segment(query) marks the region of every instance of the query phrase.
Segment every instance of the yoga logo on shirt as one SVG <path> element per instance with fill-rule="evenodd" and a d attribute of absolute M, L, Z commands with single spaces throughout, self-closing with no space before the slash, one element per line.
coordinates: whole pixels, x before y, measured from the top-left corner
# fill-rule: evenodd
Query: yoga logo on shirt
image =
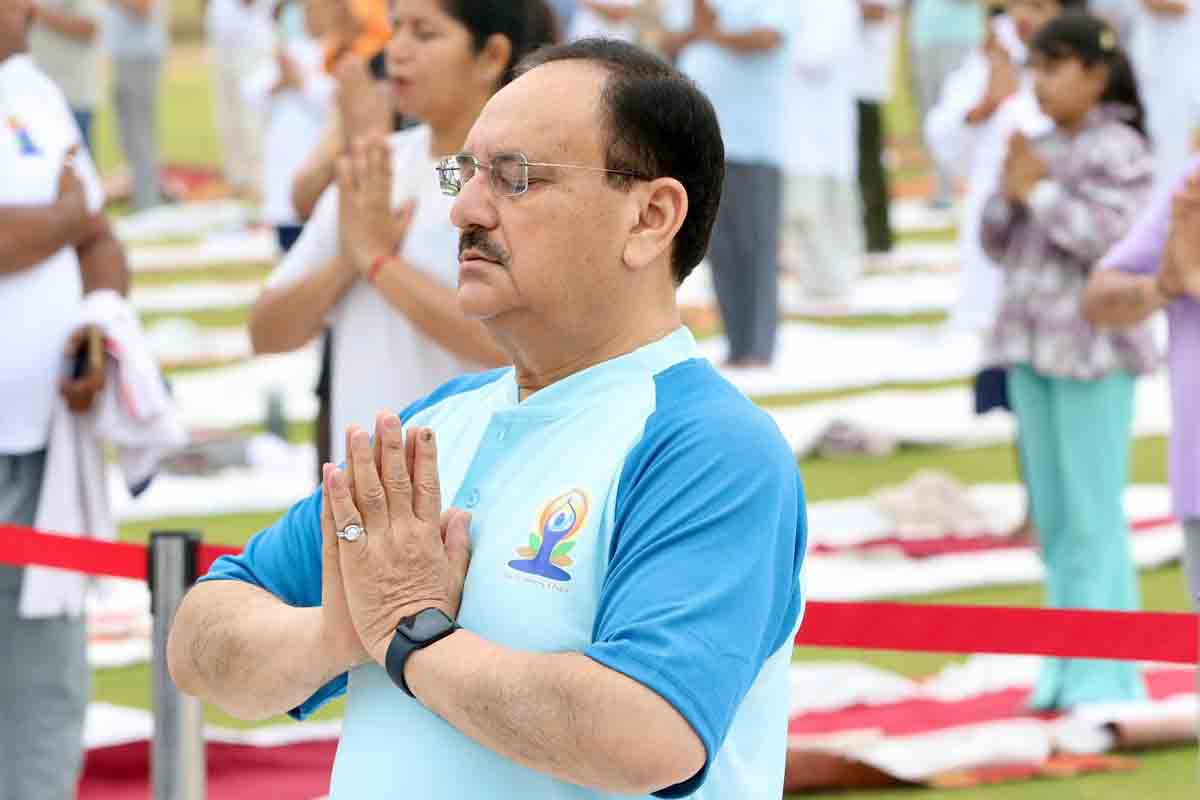
<path fill-rule="evenodd" d="M 536 531 L 530 533 L 528 546 L 518 548 L 516 552 L 521 558 L 509 562 L 509 567 L 521 572 L 563 582 L 571 580 L 571 574 L 566 570 L 575 564 L 570 555 L 576 544 L 575 537 L 585 523 L 589 510 L 589 501 L 586 492 L 580 489 L 574 489 L 552 500 L 544 506 L 539 516 Z"/>
<path fill-rule="evenodd" d="M 8 126 L 16 139 L 20 155 L 25 156 L 37 156 L 41 155 L 41 151 L 33 140 L 27 128 L 17 117 L 10 115 L 7 119 Z"/>

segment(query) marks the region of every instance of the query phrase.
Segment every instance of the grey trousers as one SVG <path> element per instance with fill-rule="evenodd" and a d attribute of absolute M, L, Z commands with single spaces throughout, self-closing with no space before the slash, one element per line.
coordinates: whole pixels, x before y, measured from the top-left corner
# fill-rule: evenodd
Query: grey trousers
<path fill-rule="evenodd" d="M 778 260 L 781 217 L 782 174 L 778 168 L 759 164 L 727 162 L 723 194 L 708 253 L 718 302 L 730 346 L 729 359 L 734 362 L 750 360 L 768 362 L 774 355 L 778 324 Z"/>
<path fill-rule="evenodd" d="M 120 141 L 125 158 L 132 172 L 132 205 L 134 210 L 141 210 L 158 205 L 161 201 L 159 178 L 159 156 L 157 134 L 158 99 L 162 61 L 158 58 L 139 59 L 113 59 L 115 96 L 114 97 Z"/>
<path fill-rule="evenodd" d="M 90 690 L 90 674 L 86 657 L 86 625 L 83 618 L 61 618 L 42 620 L 22 620 L 16 617 L 24 569 L 0 565 L 0 800 L 73 800 L 82 760 L 83 727 Z M 0 454 L 0 520 L 19 525 L 32 525 L 45 463 L 45 452 L 20 455 Z"/>
<path fill-rule="evenodd" d="M 1200 518 L 1184 521 L 1184 564 L 1186 576 L 1188 594 L 1194 610 L 1200 613 Z"/>
<path fill-rule="evenodd" d="M 911 58 L 922 122 L 936 105 L 948 76 L 962 65 L 974 48 L 969 44 L 941 43 L 913 49 Z M 952 202 L 954 191 L 953 180 L 948 171 L 935 161 L 936 183 L 934 201 Z"/>

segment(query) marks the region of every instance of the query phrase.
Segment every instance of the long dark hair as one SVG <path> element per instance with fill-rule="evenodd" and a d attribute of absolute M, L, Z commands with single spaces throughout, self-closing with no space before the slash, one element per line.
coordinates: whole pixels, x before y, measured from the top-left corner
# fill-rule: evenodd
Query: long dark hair
<path fill-rule="evenodd" d="M 1107 84 L 1100 98 L 1101 103 L 1122 105 L 1126 111 L 1123 120 L 1143 136 L 1148 138 L 1145 119 L 1146 115 L 1134 71 L 1128 55 L 1122 47 L 1117 33 L 1107 22 L 1089 13 L 1072 11 L 1061 15 L 1049 22 L 1034 38 L 1030 45 L 1031 50 L 1052 61 L 1068 58 L 1078 59 L 1088 68 L 1100 63 L 1108 67 L 1109 75 Z"/>
<path fill-rule="evenodd" d="M 526 56 L 537 49 L 558 43 L 559 33 L 556 15 L 544 0 L 442 0 L 443 9 L 471 32 L 475 51 L 480 53 L 492 35 L 500 34 L 509 39 L 512 49 L 510 60 L 497 88 L 502 87 L 513 79 L 515 66 Z"/>

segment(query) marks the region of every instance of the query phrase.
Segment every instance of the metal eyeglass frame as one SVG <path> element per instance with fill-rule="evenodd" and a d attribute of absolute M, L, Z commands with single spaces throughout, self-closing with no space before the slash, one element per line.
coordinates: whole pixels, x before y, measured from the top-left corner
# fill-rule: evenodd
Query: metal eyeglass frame
<path fill-rule="evenodd" d="M 635 172 L 580 165 L 529 161 L 522 152 L 497 154 L 488 165 L 469 153 L 458 153 L 441 159 L 436 166 L 441 192 L 448 196 L 456 197 L 480 169 L 489 173 L 489 184 L 497 195 L 508 197 L 520 196 L 527 192 L 529 187 L 529 166 L 580 170 L 610 174 L 620 174 L 639 180 L 651 180 L 651 178 Z M 510 165 L 519 169 L 517 182 L 509 181 L 503 177 L 498 170 Z M 462 174 L 464 161 L 474 172 L 464 180 Z M 455 173 L 459 174 L 457 182 L 449 176 Z"/>

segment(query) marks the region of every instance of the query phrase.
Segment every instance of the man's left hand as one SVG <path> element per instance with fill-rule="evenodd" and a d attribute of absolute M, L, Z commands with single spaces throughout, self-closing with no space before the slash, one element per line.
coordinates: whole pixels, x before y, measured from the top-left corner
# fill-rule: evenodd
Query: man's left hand
<path fill-rule="evenodd" d="M 469 540 L 469 513 L 455 510 L 442 514 L 435 434 L 428 428 L 410 428 L 403 432 L 398 418 L 392 413 L 377 416 L 374 447 L 367 432 L 353 425 L 347 432 L 347 466 L 333 475 L 331 496 L 334 520 L 338 530 L 360 524 L 366 533 L 355 541 L 339 540 L 341 569 L 347 602 L 356 631 L 368 653 L 381 665 L 400 619 L 428 608 L 438 608 L 452 618 L 457 616 L 470 559 Z"/>

